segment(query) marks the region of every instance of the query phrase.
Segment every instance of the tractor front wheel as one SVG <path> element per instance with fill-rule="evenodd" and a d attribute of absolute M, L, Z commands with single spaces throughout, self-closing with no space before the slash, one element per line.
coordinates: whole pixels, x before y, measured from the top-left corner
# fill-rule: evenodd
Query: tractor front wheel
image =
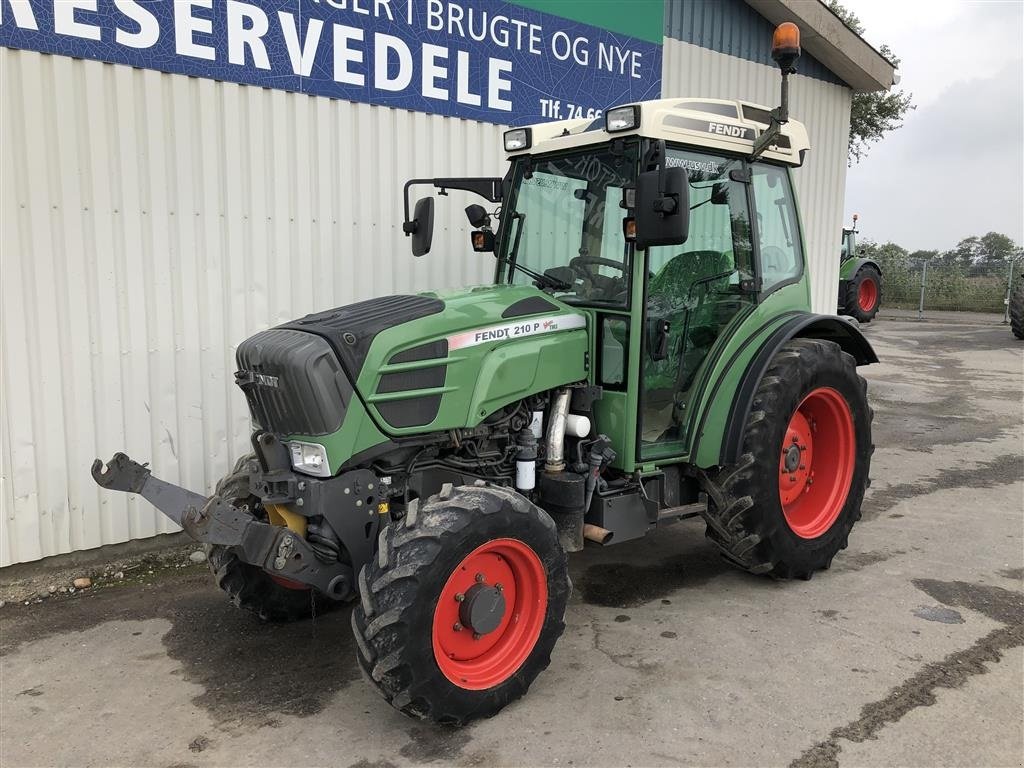
<path fill-rule="evenodd" d="M 303 584 L 273 576 L 255 565 L 243 562 L 228 548 L 216 545 L 206 545 L 207 561 L 218 587 L 225 592 L 236 607 L 251 612 L 264 622 L 283 623 L 300 620 L 337 606 L 337 602 Z M 260 516 L 262 512 L 259 499 L 250 493 L 249 486 L 250 463 L 257 461 L 253 453 L 239 458 L 230 474 L 220 479 L 214 493 L 237 507 L 247 506 Z"/>
<path fill-rule="evenodd" d="M 864 264 L 848 282 L 842 314 L 852 316 L 861 323 L 868 323 L 872 321 L 880 308 L 882 296 L 882 277 L 878 269 L 870 264 Z"/>
<path fill-rule="evenodd" d="M 413 502 L 404 520 L 381 531 L 378 556 L 364 567 L 359 576 L 360 602 L 351 616 L 359 663 L 366 677 L 394 707 L 409 715 L 448 725 L 459 725 L 494 714 L 524 694 L 537 675 L 548 666 L 554 645 L 564 628 L 563 620 L 570 589 L 566 557 L 560 546 L 553 520 L 522 496 L 509 489 L 485 485 L 447 487 L 420 506 Z"/>
<path fill-rule="evenodd" d="M 854 359 L 833 342 L 813 339 L 794 339 L 775 355 L 754 396 L 738 464 L 720 470 L 709 478 L 709 513 L 712 519 L 707 534 L 732 562 L 750 571 L 780 578 L 810 578 L 816 570 L 827 568 L 838 551 L 845 548 L 851 528 L 861 515 L 861 505 L 869 480 L 872 412 L 867 401 L 865 380 L 858 375 Z"/>

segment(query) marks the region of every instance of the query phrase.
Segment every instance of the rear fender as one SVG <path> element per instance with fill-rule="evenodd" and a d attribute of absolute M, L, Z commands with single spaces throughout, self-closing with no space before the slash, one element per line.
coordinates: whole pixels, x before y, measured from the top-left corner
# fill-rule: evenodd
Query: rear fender
<path fill-rule="evenodd" d="M 832 341 L 839 344 L 842 349 L 853 356 L 859 366 L 878 362 L 877 355 L 854 321 L 834 316 L 801 313 L 782 324 L 763 342 L 756 355 L 750 360 L 735 392 L 726 422 L 719 457 L 719 466 L 733 464 L 739 459 L 746 426 L 755 392 L 776 353 L 790 340 L 796 338 L 814 338 Z"/>
<path fill-rule="evenodd" d="M 866 258 L 851 258 L 843 261 L 840 266 L 839 278 L 842 280 L 848 280 L 853 278 L 863 266 L 869 265 L 873 267 L 881 274 L 882 272 L 880 265 L 876 261 Z"/>

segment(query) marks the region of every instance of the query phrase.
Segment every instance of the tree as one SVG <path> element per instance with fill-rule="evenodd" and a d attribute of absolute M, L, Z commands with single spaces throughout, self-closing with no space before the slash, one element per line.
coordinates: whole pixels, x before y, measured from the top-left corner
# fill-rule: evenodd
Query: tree
<path fill-rule="evenodd" d="M 852 97 L 851 118 L 848 155 L 849 165 L 860 161 L 867 153 L 870 146 L 882 138 L 884 134 L 902 126 L 905 113 L 915 108 L 912 102 L 912 95 L 901 89 L 867 93 L 854 93 Z M 828 0 L 828 7 L 853 31 L 859 35 L 863 35 L 865 28 L 857 16 L 835 0 Z M 879 52 L 898 69 L 900 61 L 887 45 L 882 45 Z"/>

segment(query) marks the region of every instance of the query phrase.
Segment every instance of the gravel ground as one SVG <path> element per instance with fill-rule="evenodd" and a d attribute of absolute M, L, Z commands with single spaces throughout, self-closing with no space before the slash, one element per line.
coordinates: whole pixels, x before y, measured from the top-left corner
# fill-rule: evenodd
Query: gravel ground
<path fill-rule="evenodd" d="M 810 582 L 777 583 L 733 571 L 714 554 L 697 522 L 685 522 L 642 541 L 582 553 L 571 560 L 576 589 L 552 664 L 525 698 L 494 718 L 460 730 L 434 728 L 397 715 L 359 678 L 346 608 L 293 626 L 261 626 L 226 603 L 202 566 L 182 559 L 137 579 L 0 609 L 0 765 L 344 765 L 383 768 L 412 764 L 497 765 L 990 765 L 1020 765 L 1024 751 L 1024 574 L 1022 424 L 1024 348 L 994 316 L 942 316 L 918 324 L 911 313 L 886 312 L 866 329 L 883 362 L 865 370 L 875 413 L 873 483 L 848 549 Z"/>

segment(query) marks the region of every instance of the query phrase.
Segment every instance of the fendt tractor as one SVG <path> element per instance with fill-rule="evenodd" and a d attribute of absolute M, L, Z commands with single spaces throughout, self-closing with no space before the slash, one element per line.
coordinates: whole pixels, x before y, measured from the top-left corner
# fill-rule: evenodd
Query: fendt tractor
<path fill-rule="evenodd" d="M 774 34 L 773 55 L 782 72 L 781 105 L 774 110 L 740 101 L 674 98 L 610 108 L 598 119 L 575 119 L 511 129 L 503 134 L 510 167 L 503 178 L 426 178 L 406 183 L 404 229 L 417 256 L 430 252 L 435 197 L 420 198 L 409 215 L 412 186 L 474 192 L 487 203 L 468 206 L 472 250 L 495 257 L 494 285 L 374 299 L 314 314 L 259 333 L 238 345 L 236 380 L 251 410 L 253 455 L 242 458 L 210 498 L 162 481 L 121 452 L 91 469 L 101 487 L 142 495 L 206 547 L 217 582 L 235 604 L 271 621 L 293 620 L 350 600 L 359 666 L 387 701 L 409 715 L 451 725 L 489 716 L 522 695 L 550 661 L 570 596 L 567 553 L 644 538 L 663 525 L 699 516 L 712 543 L 738 568 L 780 579 L 809 578 L 845 548 L 868 482 L 872 415 L 857 366 L 878 361 L 871 347 L 850 319 L 811 314 L 806 250 L 791 176 L 809 148 L 805 126 L 788 118 L 787 80 L 801 51 L 797 26 L 783 23 Z"/>
<path fill-rule="evenodd" d="M 838 313 L 855 318 L 860 323 L 868 323 L 873 320 L 881 305 L 882 293 L 882 277 L 880 264 L 873 259 L 861 257 L 857 252 L 856 241 L 858 215 L 854 213 L 852 228 L 842 230 L 842 240 L 838 296 Z"/>

